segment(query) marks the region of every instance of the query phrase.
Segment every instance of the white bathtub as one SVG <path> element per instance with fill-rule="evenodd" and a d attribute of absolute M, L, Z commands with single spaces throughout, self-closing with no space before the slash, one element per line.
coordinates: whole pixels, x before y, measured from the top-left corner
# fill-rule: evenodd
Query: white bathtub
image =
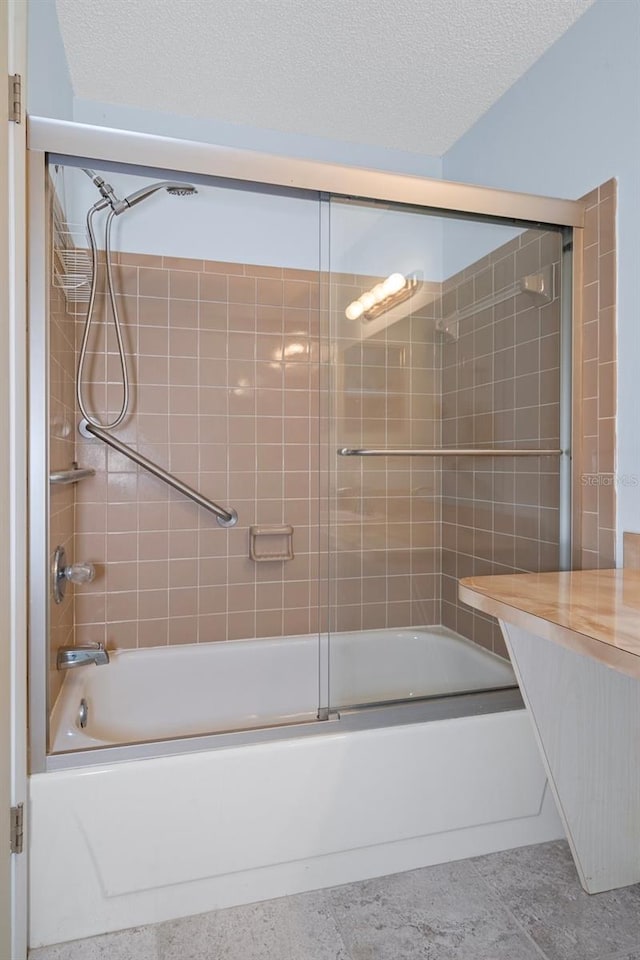
<path fill-rule="evenodd" d="M 318 636 L 309 635 L 272 639 L 244 640 L 113 652 L 108 666 L 76 668 L 68 672 L 51 716 L 51 750 L 55 752 L 268 726 L 273 724 L 312 721 L 317 717 L 319 681 Z M 443 627 L 423 629 L 385 629 L 332 635 L 330 639 L 330 703 L 337 711 L 351 706 L 506 687 L 517 683 L 509 663 Z M 86 703 L 89 718 L 83 730 L 78 722 L 81 700 Z"/>
<path fill-rule="evenodd" d="M 57 769 L 30 777 L 30 943 L 34 947 L 400 871 L 560 837 L 563 832 L 546 781 L 529 719 L 512 691 L 431 700 L 369 710 L 342 710 L 340 720 L 314 722 L 318 690 L 317 643 L 305 637 L 115 654 L 109 666 L 80 668 L 67 674 L 54 716 Z M 513 681 L 509 665 L 440 628 L 425 631 L 398 630 L 344 635 L 331 644 L 334 703 L 343 705 L 501 685 Z M 249 723 L 258 726 L 283 720 L 283 712 L 308 723 L 209 738 L 196 735 Z M 76 726 L 80 695 L 89 701 L 89 724 L 84 732 Z M 195 739 L 181 741 L 191 752 L 162 753 L 180 746 L 164 739 L 190 730 Z M 482 701 L 484 713 L 469 715 L 468 703 Z M 121 745 L 133 737 L 142 741 L 137 747 Z M 239 745 L 239 736 L 257 739 Z"/>

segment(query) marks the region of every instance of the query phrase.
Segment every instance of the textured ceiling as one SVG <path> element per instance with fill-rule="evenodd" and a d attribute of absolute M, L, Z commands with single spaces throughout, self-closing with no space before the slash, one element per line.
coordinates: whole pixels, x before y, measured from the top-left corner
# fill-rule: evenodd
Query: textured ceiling
<path fill-rule="evenodd" d="M 485 112 L 594 1 L 588 0 L 317 0 L 55 0 L 75 95 L 79 98 L 379 146 L 440 156 Z"/>

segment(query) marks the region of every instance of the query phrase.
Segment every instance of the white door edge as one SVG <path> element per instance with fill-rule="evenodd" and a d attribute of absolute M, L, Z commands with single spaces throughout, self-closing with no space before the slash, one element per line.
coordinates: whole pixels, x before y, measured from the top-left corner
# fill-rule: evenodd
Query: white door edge
<path fill-rule="evenodd" d="M 23 107 L 21 123 L 10 122 L 8 115 L 8 96 L 0 91 L 2 133 L 0 137 L 2 166 L 0 208 L 4 225 L 0 271 L 2 329 L 0 333 L 0 378 L 4 383 L 3 408 L 0 412 L 0 458 L 5 462 L 0 474 L 0 540 L 5 556 L 0 562 L 0 642 L 4 664 L 9 666 L 0 691 L 8 710 L 3 710 L 0 732 L 3 742 L 0 750 L 3 812 L 0 821 L 4 825 L 9 817 L 7 807 L 23 803 L 27 827 L 27 729 L 26 712 L 27 628 L 26 607 L 27 515 L 26 452 L 27 448 L 26 359 L 26 120 Z M 27 953 L 27 852 L 10 854 L 5 844 L 9 861 L 2 864 L 4 878 L 0 908 L 0 949 L 14 960 L 25 960 Z M 1 58 L 6 79 L 0 77 L 0 83 L 8 84 L 8 75 L 21 75 L 23 104 L 26 78 L 26 27 L 27 5 L 19 0 L 8 0 L 2 7 L 0 32 Z"/>

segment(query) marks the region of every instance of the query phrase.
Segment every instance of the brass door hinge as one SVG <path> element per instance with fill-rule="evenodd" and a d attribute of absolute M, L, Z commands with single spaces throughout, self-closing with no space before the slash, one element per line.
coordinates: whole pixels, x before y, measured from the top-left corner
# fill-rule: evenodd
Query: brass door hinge
<path fill-rule="evenodd" d="M 15 74 L 8 77 L 8 118 L 10 122 L 21 123 L 22 115 L 22 79 L 20 74 Z"/>
<path fill-rule="evenodd" d="M 10 830 L 10 849 L 11 853 L 19 854 L 23 852 L 24 840 L 24 809 L 23 802 L 14 807 L 11 807 Z"/>

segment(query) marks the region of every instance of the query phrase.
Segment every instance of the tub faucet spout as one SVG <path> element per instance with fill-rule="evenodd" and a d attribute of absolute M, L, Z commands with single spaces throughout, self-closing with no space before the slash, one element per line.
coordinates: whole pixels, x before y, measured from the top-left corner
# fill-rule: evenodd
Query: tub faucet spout
<path fill-rule="evenodd" d="M 77 646 L 64 646 L 59 648 L 57 652 L 57 670 L 63 670 L 88 664 L 104 665 L 109 663 L 109 655 L 102 642 Z"/>

